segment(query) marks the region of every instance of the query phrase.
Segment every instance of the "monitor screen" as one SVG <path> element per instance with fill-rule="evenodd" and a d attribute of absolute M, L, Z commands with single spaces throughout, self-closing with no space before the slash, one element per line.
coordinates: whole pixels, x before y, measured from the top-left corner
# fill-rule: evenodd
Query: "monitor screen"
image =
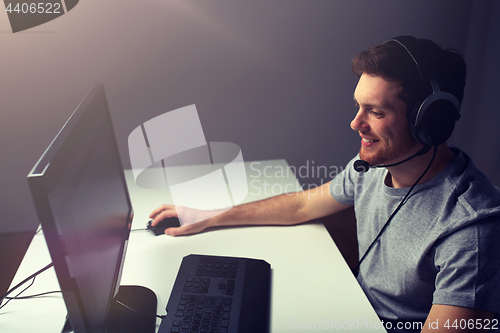
<path fill-rule="evenodd" d="M 104 332 L 114 297 L 117 292 L 132 220 L 132 209 L 127 188 L 103 85 L 96 85 L 77 108 L 49 146 L 28 176 L 28 180 L 37 212 L 52 259 L 68 312 L 68 317 L 74 332 Z"/>

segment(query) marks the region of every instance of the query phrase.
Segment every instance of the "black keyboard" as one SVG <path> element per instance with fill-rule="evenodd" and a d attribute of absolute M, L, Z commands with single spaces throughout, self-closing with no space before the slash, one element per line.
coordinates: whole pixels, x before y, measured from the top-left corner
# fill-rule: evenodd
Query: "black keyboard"
<path fill-rule="evenodd" d="M 184 257 L 167 305 L 167 317 L 163 319 L 159 329 L 159 333 L 224 333 L 269 332 L 270 286 L 270 265 L 262 260 L 243 258 L 197 255 L 190 255 Z"/>

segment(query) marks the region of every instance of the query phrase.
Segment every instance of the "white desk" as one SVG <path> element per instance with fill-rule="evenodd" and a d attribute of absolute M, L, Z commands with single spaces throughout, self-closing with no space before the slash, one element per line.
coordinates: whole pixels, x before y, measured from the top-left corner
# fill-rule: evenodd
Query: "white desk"
<path fill-rule="evenodd" d="M 203 254 L 246 257 L 263 259 L 270 263 L 272 270 L 271 332 L 277 333 L 294 331 L 329 330 L 343 329 L 351 331 L 354 327 L 361 331 L 371 331 L 376 328 L 381 329 L 378 318 L 323 225 L 319 221 L 288 227 L 243 227 L 214 230 L 195 235 L 181 237 L 155 236 L 149 231 L 133 231 L 130 236 L 121 285 L 140 285 L 152 289 L 158 297 L 158 314 L 165 314 L 165 307 L 182 258 L 189 254 Z M 61 295 L 36 299 L 12 301 L 0 311 L 0 332 L 59 332 L 64 322 L 66 311 Z M 249 195 L 245 201 L 252 201 L 276 194 L 280 190 L 301 189 L 292 173 L 286 177 L 274 174 L 287 165 L 284 160 L 258 163 L 246 162 L 249 184 Z M 168 201 L 164 191 L 139 188 L 133 180 L 131 173 L 126 171 L 135 216 L 132 229 L 144 228 L 151 210 Z M 38 269 L 49 263 L 50 259 L 43 236 L 36 235 L 13 283 L 17 283 Z M 30 294 L 59 289 L 54 271 L 50 269 L 39 276 L 34 285 L 24 294 Z M 266 177 L 273 174 L 277 177 Z"/>

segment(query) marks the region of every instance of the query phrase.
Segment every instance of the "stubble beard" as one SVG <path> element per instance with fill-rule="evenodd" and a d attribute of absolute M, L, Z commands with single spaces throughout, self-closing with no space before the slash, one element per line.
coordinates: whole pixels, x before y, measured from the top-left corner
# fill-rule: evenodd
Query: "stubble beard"
<path fill-rule="evenodd" d="M 359 151 L 360 159 L 367 161 L 371 165 L 385 165 L 389 164 L 396 163 L 404 159 L 415 151 L 418 144 L 414 139 L 408 136 L 403 139 L 403 141 L 392 147 L 385 146 L 380 148 L 376 150 L 373 154 L 368 152 L 365 147 L 362 146 Z"/>

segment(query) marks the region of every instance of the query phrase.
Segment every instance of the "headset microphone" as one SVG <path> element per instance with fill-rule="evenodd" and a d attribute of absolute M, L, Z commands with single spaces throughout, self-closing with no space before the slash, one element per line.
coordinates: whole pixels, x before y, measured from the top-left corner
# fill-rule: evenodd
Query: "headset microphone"
<path fill-rule="evenodd" d="M 431 146 L 427 145 L 424 145 L 418 152 L 411 156 L 399 162 L 393 164 L 385 165 L 370 165 L 368 161 L 362 160 L 358 160 L 354 162 L 354 169 L 358 172 L 365 172 L 369 170 L 369 168 L 390 167 L 394 166 L 399 165 L 406 162 L 415 157 L 420 156 L 426 153 L 430 150 Z"/>

